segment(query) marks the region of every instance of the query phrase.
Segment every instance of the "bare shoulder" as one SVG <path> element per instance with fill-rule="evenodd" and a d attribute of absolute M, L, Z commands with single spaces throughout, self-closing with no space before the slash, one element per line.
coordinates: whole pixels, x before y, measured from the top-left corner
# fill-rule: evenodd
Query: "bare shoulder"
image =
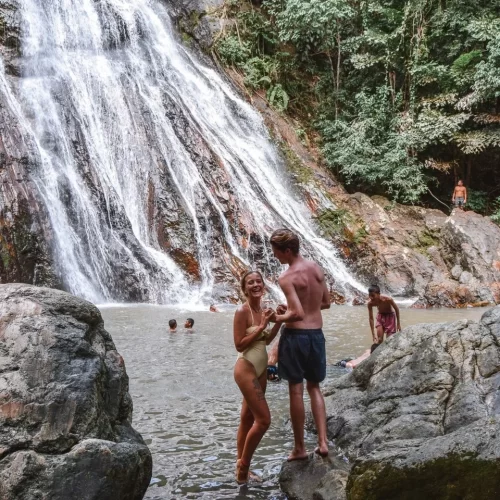
<path fill-rule="evenodd" d="M 380 295 L 380 299 L 384 302 L 393 302 L 393 298 L 389 296 L 384 295 Z"/>
<path fill-rule="evenodd" d="M 235 312 L 235 316 L 239 316 L 246 315 L 248 311 L 247 308 L 246 304 L 242 304 L 238 306 Z"/>
<path fill-rule="evenodd" d="M 367 305 L 368 309 L 372 309 L 374 306 L 374 305 L 371 299 L 369 299 L 367 303 Z"/>
<path fill-rule="evenodd" d="M 323 280 L 325 275 L 324 271 L 320 265 L 313 261 L 306 260 L 306 268 L 312 272 L 319 280 Z"/>

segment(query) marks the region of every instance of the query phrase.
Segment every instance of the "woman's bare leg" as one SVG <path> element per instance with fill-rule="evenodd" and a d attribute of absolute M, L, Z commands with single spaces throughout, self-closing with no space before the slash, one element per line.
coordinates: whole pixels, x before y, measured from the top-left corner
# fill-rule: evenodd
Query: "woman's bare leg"
<path fill-rule="evenodd" d="M 244 398 L 243 400 L 241 412 L 240 417 L 240 424 L 238 428 L 237 439 L 237 458 L 241 459 L 245 443 L 248 433 L 253 425 L 254 421 L 253 415 Z"/>
<path fill-rule="evenodd" d="M 239 387 L 242 393 L 246 403 L 253 416 L 253 424 L 249 431 L 247 432 L 240 459 L 243 466 L 249 466 L 254 453 L 263 436 L 269 427 L 271 419 L 270 413 L 265 396 L 265 390 L 267 381 L 263 374 L 259 379 L 256 375 L 255 370 L 252 364 L 245 360 L 238 360 L 235 366 L 234 374 L 235 380 Z"/>

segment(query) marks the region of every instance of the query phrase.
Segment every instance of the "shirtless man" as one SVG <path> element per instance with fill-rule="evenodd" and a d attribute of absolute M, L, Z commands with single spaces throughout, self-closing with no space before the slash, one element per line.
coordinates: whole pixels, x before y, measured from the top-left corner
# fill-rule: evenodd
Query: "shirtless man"
<path fill-rule="evenodd" d="M 310 398 L 312 411 L 318 434 L 318 446 L 314 451 L 324 457 L 328 456 L 328 444 L 326 432 L 326 414 L 323 396 L 319 384 L 326 376 L 326 360 L 325 341 L 322 331 L 323 324 L 321 310 L 330 308 L 330 299 L 323 271 L 317 264 L 303 258 L 299 252 L 300 245 L 298 236 L 288 229 L 280 229 L 273 233 L 270 240 L 274 256 L 283 264 L 288 264 L 289 268 L 279 277 L 279 283 L 287 299 L 287 305 L 278 306 L 275 321 L 285 323 L 279 343 L 278 356 L 278 371 L 279 377 L 289 382 L 290 413 L 294 437 L 294 448 L 288 458 L 289 461 L 308 458 L 304 442 L 304 431 L 305 415 L 303 397 L 303 379 L 307 380 L 307 388 Z"/>
<path fill-rule="evenodd" d="M 383 342 L 384 333 L 386 333 L 386 338 L 388 338 L 397 332 L 401 330 L 400 315 L 398 307 L 392 298 L 384 295 L 380 295 L 380 288 L 376 285 L 371 285 L 368 290 L 369 297 L 368 306 L 370 327 L 374 344 L 379 344 Z M 373 315 L 373 307 L 378 307 L 376 327 Z"/>
<path fill-rule="evenodd" d="M 467 202 L 467 190 L 465 186 L 463 185 L 463 181 L 459 180 L 457 185 L 454 190 L 452 198 L 452 201 L 457 208 L 463 209 L 465 205 Z"/>

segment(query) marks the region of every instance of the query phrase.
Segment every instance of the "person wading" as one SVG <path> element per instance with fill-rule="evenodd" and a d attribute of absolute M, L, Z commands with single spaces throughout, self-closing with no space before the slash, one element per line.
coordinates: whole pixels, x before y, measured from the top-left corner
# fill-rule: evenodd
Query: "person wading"
<path fill-rule="evenodd" d="M 245 303 L 236 310 L 234 318 L 234 341 L 238 356 L 234 369 L 234 378 L 243 396 L 240 422 L 237 435 L 237 454 L 236 479 L 239 484 L 248 482 L 250 463 L 254 453 L 263 436 L 269 427 L 271 420 L 270 412 L 265 396 L 267 381 L 267 374 L 268 356 L 266 347 L 276 336 L 282 324 L 276 322 L 271 331 L 267 330 L 270 318 L 276 313 L 271 309 L 262 310 L 261 300 L 265 292 L 265 287 L 262 275 L 257 271 L 249 271 L 241 278 L 241 288 L 247 299 Z M 255 480 L 259 478 L 252 475 Z"/>
<path fill-rule="evenodd" d="M 304 442 L 304 429 L 305 415 L 303 397 L 303 380 L 307 380 L 307 389 L 310 397 L 313 416 L 318 434 L 318 446 L 314 451 L 324 457 L 328 455 L 328 443 L 326 433 L 326 416 L 324 400 L 319 384 L 326 377 L 326 361 L 325 340 L 322 330 L 323 323 L 321 310 L 330 308 L 330 299 L 323 270 L 315 263 L 304 259 L 299 253 L 300 245 L 298 236 L 288 229 L 280 229 L 273 233 L 270 240 L 274 256 L 283 264 L 288 264 L 289 268 L 279 277 L 279 283 L 286 297 L 287 305 L 278 306 L 276 316 L 269 318 L 285 325 L 278 347 L 278 372 L 280 377 L 289 382 L 290 412 L 295 444 L 294 448 L 288 458 L 289 461 L 308 458 Z"/>

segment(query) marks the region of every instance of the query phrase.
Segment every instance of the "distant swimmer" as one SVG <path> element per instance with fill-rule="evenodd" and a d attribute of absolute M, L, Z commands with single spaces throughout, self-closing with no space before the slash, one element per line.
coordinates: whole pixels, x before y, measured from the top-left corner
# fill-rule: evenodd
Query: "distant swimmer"
<path fill-rule="evenodd" d="M 454 190 L 452 197 L 452 201 L 456 208 L 463 210 L 467 202 L 467 190 L 464 185 L 462 180 L 459 180 Z"/>
<path fill-rule="evenodd" d="M 236 310 L 234 318 L 234 342 L 238 355 L 234 370 L 234 378 L 243 396 L 240 422 L 237 435 L 237 452 L 236 479 L 239 484 L 247 483 L 250 478 L 259 479 L 250 473 L 250 465 L 254 452 L 270 425 L 271 419 L 269 408 L 265 396 L 267 377 L 268 356 L 266 346 L 271 343 L 279 331 L 281 324 L 277 322 L 271 330 L 267 329 L 271 318 L 275 313 L 272 309 L 262 309 L 261 300 L 265 292 L 264 279 L 259 271 L 249 271 L 241 278 L 241 287 L 247 301 Z"/>
<path fill-rule="evenodd" d="M 215 312 L 220 312 L 220 310 L 213 304 L 211 305 L 210 306 L 209 311 L 212 312 L 217 313 Z"/>
<path fill-rule="evenodd" d="M 194 319 L 190 318 L 187 318 L 185 322 L 184 327 L 185 329 L 190 330 L 193 328 L 194 324 Z"/>
<path fill-rule="evenodd" d="M 373 342 L 375 344 L 379 344 L 383 342 L 384 338 L 384 332 L 386 335 L 386 339 L 390 337 L 398 331 L 401 331 L 400 313 L 398 307 L 392 298 L 381 294 L 380 289 L 378 285 L 373 285 L 368 288 L 369 299 L 368 303 L 369 319 Z M 373 314 L 373 307 L 377 307 L 378 311 L 375 325 Z"/>
<path fill-rule="evenodd" d="M 169 322 L 169 330 L 171 333 L 175 333 L 177 330 L 177 323 L 175 319 L 171 319 Z"/>

